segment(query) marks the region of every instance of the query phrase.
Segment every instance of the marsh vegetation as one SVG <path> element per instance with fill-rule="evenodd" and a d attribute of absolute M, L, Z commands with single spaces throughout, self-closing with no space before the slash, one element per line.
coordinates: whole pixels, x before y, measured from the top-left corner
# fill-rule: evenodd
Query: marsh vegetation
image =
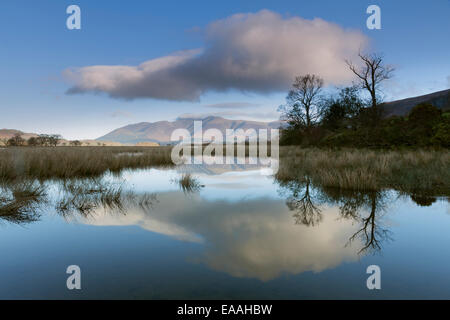
<path fill-rule="evenodd" d="M 316 185 L 352 190 L 367 191 L 391 189 L 412 193 L 442 194 L 447 195 L 450 191 L 450 151 L 419 150 L 399 151 L 354 149 L 328 150 L 310 148 L 304 149 L 297 147 L 282 147 L 280 154 L 280 167 L 276 177 L 280 180 L 304 180 L 307 176 Z"/>
<path fill-rule="evenodd" d="M 130 169 L 147 168 L 153 166 L 167 166 L 172 165 L 170 154 L 171 147 L 56 147 L 22 148 L 6 148 L 0 151 L 0 180 L 9 181 L 25 178 L 42 180 L 55 178 L 62 179 L 89 177 L 97 177 L 102 175 L 107 172 L 119 172 L 123 169 Z"/>

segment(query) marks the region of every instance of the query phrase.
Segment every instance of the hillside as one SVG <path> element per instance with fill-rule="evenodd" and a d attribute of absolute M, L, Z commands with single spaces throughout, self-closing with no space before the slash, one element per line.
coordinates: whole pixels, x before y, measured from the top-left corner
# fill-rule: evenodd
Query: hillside
<path fill-rule="evenodd" d="M 450 109 L 450 89 L 425 95 L 399 100 L 394 101 L 382 104 L 383 109 L 384 107 L 385 114 L 387 117 L 395 115 L 399 115 L 403 116 L 409 113 L 410 110 L 415 106 L 421 103 L 430 103 L 438 108 L 443 109 Z"/>
<path fill-rule="evenodd" d="M 13 129 L 0 129 L 0 146 L 4 146 L 7 140 L 11 138 L 16 134 L 20 134 L 23 139 L 27 140 L 32 137 L 38 137 L 38 134 L 34 133 L 25 133 L 19 130 Z M 104 141 L 100 142 L 96 140 L 80 140 L 82 146 L 122 146 L 122 144 L 118 142 Z M 70 141 L 65 139 L 61 139 L 58 145 L 61 146 L 70 146 Z"/>
<path fill-rule="evenodd" d="M 148 122 L 143 122 L 126 126 L 115 130 L 97 139 L 99 141 L 115 141 L 128 144 L 133 144 L 141 142 L 148 142 L 169 143 L 171 135 L 174 130 L 182 128 L 188 130 L 192 135 L 194 128 L 194 121 L 199 119 L 185 118 L 170 122 L 168 121 L 160 121 L 152 123 Z M 240 120 L 232 120 L 211 116 L 203 119 L 202 120 L 203 131 L 213 128 L 218 129 L 225 135 L 226 129 L 241 129 L 246 130 L 252 128 L 257 130 L 260 129 L 274 129 L 279 127 L 281 123 L 280 121 L 268 122 L 263 122 Z"/>
<path fill-rule="evenodd" d="M 16 134 L 21 134 L 24 139 L 27 139 L 31 137 L 37 137 L 37 134 L 31 133 L 25 133 L 21 131 L 13 129 L 0 129 L 0 140 L 7 140 L 11 138 Z"/>

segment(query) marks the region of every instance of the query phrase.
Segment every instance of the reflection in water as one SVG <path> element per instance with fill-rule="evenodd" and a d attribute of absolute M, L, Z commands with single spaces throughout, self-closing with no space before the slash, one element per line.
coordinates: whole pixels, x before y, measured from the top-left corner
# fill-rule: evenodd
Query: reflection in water
<path fill-rule="evenodd" d="M 190 194 L 194 193 L 199 192 L 202 186 L 198 181 L 197 179 L 193 177 L 191 173 L 182 173 L 181 177 L 173 181 L 178 184 L 181 190 L 186 194 Z"/>
<path fill-rule="evenodd" d="M 357 260 L 361 255 L 380 251 L 384 242 L 392 238 L 385 219 L 388 206 L 395 199 L 393 191 L 373 190 L 365 192 L 329 188 L 313 185 L 309 176 L 299 180 L 279 179 L 274 181 L 260 175 L 258 170 L 216 174 L 203 187 L 201 173 L 170 172 L 178 175 L 177 182 L 179 188 L 159 190 L 149 193 L 144 190 L 138 191 L 129 183 L 144 175 L 138 171 L 135 178 L 130 171 L 126 181 L 104 177 L 100 179 L 70 180 L 44 185 L 32 182 L 2 186 L 0 200 L 0 219 L 16 223 L 27 223 L 39 220 L 38 205 L 51 206 L 68 221 L 76 220 L 85 224 L 101 226 L 117 226 L 138 225 L 144 229 L 180 240 L 200 244 L 203 249 L 202 253 L 191 257 L 191 261 L 204 264 L 215 270 L 237 277 L 257 278 L 264 281 L 274 279 L 285 273 L 298 274 L 307 271 L 318 272 L 335 267 L 344 262 Z M 415 193 L 410 199 L 421 205 L 429 205 L 437 199 Z M 257 187 L 269 181 L 268 194 L 256 194 Z M 156 180 L 163 177 L 167 179 L 167 172 L 161 171 L 161 177 L 156 177 L 157 173 L 152 171 Z M 250 198 L 244 191 L 251 185 Z M 228 192 L 232 188 L 233 198 Z"/>
<path fill-rule="evenodd" d="M 30 181 L 16 181 L 13 185 L 5 183 L 0 184 L 0 221 L 4 221 L 16 224 L 25 224 L 38 221 L 40 216 L 38 209 L 40 204 L 45 203 L 45 191 L 42 185 L 36 182 Z"/>
<path fill-rule="evenodd" d="M 288 210 L 282 200 L 258 198 L 235 202 L 224 200 L 208 200 L 197 194 L 186 197 L 182 192 L 170 191 L 158 194 L 158 202 L 150 212 L 137 207 L 128 208 L 127 215 L 111 215 L 101 209 L 92 219 L 83 222 L 95 225 L 138 225 L 145 229 L 167 235 L 182 240 L 200 243 L 205 246 L 204 251 L 200 256 L 192 257 L 193 261 L 204 263 L 215 270 L 222 271 L 237 277 L 250 277 L 265 280 L 273 279 L 284 273 L 297 274 L 306 271 L 313 271 L 317 272 L 334 267 L 345 261 L 355 261 L 358 257 L 354 248 L 343 245 L 355 231 L 355 227 L 350 221 L 338 221 L 338 211 L 334 208 L 324 209 L 324 218 L 319 228 L 310 228 L 293 224 Z"/>
<path fill-rule="evenodd" d="M 437 198 L 435 197 L 425 195 L 417 194 L 413 194 L 412 193 L 411 198 L 417 205 L 425 207 L 430 206 L 437 201 Z"/>
<path fill-rule="evenodd" d="M 309 178 L 305 178 L 305 181 L 288 181 L 283 183 L 285 189 L 287 189 L 292 193 L 288 197 L 286 201 L 287 206 L 290 210 L 295 212 L 293 216 L 296 224 L 302 224 L 308 226 L 313 226 L 317 225 L 322 221 L 323 217 L 321 210 L 318 206 L 314 204 L 313 197 L 311 193 L 311 183 Z"/>
<path fill-rule="evenodd" d="M 60 195 L 55 202 L 56 211 L 67 220 L 71 220 L 78 216 L 85 218 L 91 218 L 99 209 L 109 214 L 116 213 L 126 214 L 130 206 L 138 206 L 145 210 L 150 210 L 153 205 L 156 201 L 156 195 L 152 194 L 138 194 L 128 190 L 124 190 L 124 183 L 113 183 L 99 179 L 91 179 L 87 180 L 66 180 L 61 183 Z"/>
<path fill-rule="evenodd" d="M 348 245 L 355 241 L 355 239 L 360 239 L 362 246 L 359 252 L 360 254 L 370 251 L 375 252 L 381 250 L 381 242 L 391 239 L 389 230 L 382 225 L 383 216 L 389 196 L 388 192 L 382 191 L 369 191 L 365 192 L 332 188 L 325 188 L 315 187 L 313 191 L 309 177 L 305 177 L 302 181 L 291 180 L 285 181 L 279 181 L 281 188 L 280 193 L 285 195 L 289 194 L 287 200 L 287 205 L 290 210 L 295 212 L 293 216 L 296 224 L 302 224 L 308 226 L 317 226 L 321 222 L 323 217 L 319 206 L 325 204 L 338 206 L 341 218 L 355 222 L 359 225 L 359 229 L 350 237 L 347 243 Z"/>

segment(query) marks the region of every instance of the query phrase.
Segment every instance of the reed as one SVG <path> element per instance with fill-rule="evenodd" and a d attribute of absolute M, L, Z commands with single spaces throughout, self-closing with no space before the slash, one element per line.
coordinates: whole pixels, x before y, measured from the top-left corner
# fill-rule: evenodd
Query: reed
<path fill-rule="evenodd" d="M 280 167 L 276 177 L 280 180 L 304 179 L 304 177 L 309 177 L 313 183 L 321 186 L 366 191 L 386 189 L 394 189 L 406 192 L 420 192 L 431 191 L 448 195 L 450 191 L 450 151 L 444 151 L 426 150 L 394 151 L 350 149 L 340 150 L 304 149 L 297 147 L 282 147 L 280 151 Z"/>
<path fill-rule="evenodd" d="M 155 166 L 168 166 L 172 165 L 170 153 L 172 147 L 58 147 L 56 148 L 46 147 L 40 148 L 9 148 L 0 150 L 0 180 L 7 181 L 14 180 L 20 178 L 49 179 L 55 178 L 64 179 L 89 177 L 100 176 L 107 172 L 118 172 L 123 169 L 144 168 Z"/>

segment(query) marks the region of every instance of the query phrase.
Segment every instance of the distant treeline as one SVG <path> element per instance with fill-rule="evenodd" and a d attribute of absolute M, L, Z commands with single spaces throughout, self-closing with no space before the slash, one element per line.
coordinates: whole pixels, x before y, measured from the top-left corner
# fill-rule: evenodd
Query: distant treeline
<path fill-rule="evenodd" d="M 23 138 L 23 134 L 19 133 L 15 133 L 13 137 L 4 141 L 5 145 L 9 147 L 16 147 L 27 146 L 32 147 L 47 146 L 52 146 L 56 147 L 62 140 L 62 136 L 58 134 L 42 134 L 35 137 L 31 137 L 27 139 L 27 140 Z M 71 146 L 81 146 L 81 142 L 77 140 L 73 140 L 75 141 L 70 141 L 67 143 Z"/>
<path fill-rule="evenodd" d="M 441 110 L 428 103 L 419 104 L 404 116 L 385 117 L 380 103 L 381 99 L 380 88 L 383 81 L 391 78 L 393 68 L 384 64 L 381 55 L 374 54 L 366 55 L 360 54 L 361 62 L 361 67 L 357 67 L 348 61 L 349 68 L 357 77 L 357 81 L 353 86 L 339 89 L 337 93 L 325 95 L 322 90 L 324 82 L 319 76 L 310 74 L 297 77 L 286 98 L 286 104 L 281 106 L 282 118 L 287 124 L 281 131 L 281 137 L 280 144 L 285 145 L 319 146 L 330 147 L 374 147 L 381 148 L 404 147 L 437 147 L 450 148 L 450 110 Z"/>

